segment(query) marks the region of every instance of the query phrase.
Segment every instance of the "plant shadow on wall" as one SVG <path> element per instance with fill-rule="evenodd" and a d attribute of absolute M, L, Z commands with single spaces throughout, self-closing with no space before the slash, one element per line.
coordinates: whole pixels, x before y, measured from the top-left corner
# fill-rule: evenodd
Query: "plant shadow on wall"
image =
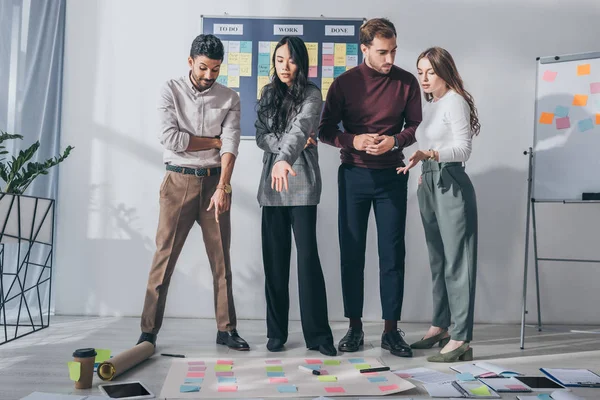
<path fill-rule="evenodd" d="M 17 157 L 13 156 L 10 161 L 4 162 L 5 158 L 0 158 L 0 177 L 6 184 L 2 191 L 6 193 L 19 194 L 23 194 L 34 180 L 36 178 L 41 175 L 47 175 L 50 168 L 54 167 L 65 160 L 74 148 L 72 146 L 68 146 L 61 155 L 47 160 L 43 162 L 30 161 L 35 155 L 40 146 L 40 142 L 37 141 L 27 149 L 19 151 Z M 3 144 L 4 140 L 23 139 L 22 135 L 7 133 L 0 130 L 0 157 L 9 153 Z"/>

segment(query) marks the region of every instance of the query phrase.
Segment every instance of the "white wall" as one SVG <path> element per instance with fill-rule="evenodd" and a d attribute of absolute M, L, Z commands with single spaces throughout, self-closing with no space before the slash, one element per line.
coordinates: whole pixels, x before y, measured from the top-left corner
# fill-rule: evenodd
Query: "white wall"
<path fill-rule="evenodd" d="M 62 146 L 75 145 L 73 155 L 61 166 L 58 205 L 57 251 L 54 287 L 57 314 L 116 315 L 136 316 L 141 312 L 147 276 L 153 252 L 158 212 L 158 188 L 163 175 L 155 106 L 159 87 L 166 79 L 187 73 L 186 59 L 192 39 L 199 33 L 200 15 L 284 16 L 329 17 L 388 17 L 397 25 L 399 49 L 395 63 L 414 73 L 417 54 L 433 44 L 449 49 L 478 105 L 482 126 L 468 169 L 477 190 L 480 218 L 480 236 L 476 318 L 477 322 L 517 322 L 520 316 L 525 223 L 527 160 L 521 152 L 532 144 L 532 136 L 536 56 L 598 51 L 600 8 L 595 0 L 498 0 L 492 1 L 404 0 L 345 1 L 342 8 L 333 1 L 211 1 L 69 0 L 67 10 Z M 232 255 L 236 304 L 239 318 L 264 318 L 265 311 L 260 243 L 260 211 L 255 198 L 262 156 L 253 141 L 242 142 L 233 180 L 234 191 Z M 597 284 L 600 270 L 587 264 L 542 264 L 543 314 L 546 322 L 597 322 L 597 309 L 582 305 L 598 303 Z M 186 317 L 213 317 L 211 277 L 199 229 L 195 228 L 189 236 L 172 282 L 166 315 Z M 540 247 L 547 256 L 597 257 L 597 230 L 600 214 L 590 208 L 540 208 Z M 337 199 L 336 176 L 339 159 L 337 150 L 320 144 L 324 191 L 319 213 L 320 252 L 327 284 L 331 320 L 343 320 L 337 237 Z M 431 314 L 431 285 L 423 233 L 415 195 L 417 173 L 410 180 L 404 321 L 428 321 Z M 380 320 L 375 229 L 372 220 L 368 238 L 365 319 Z M 293 272 L 291 318 L 298 319 L 296 276 Z M 558 231 L 563 237 L 552 238 Z"/>

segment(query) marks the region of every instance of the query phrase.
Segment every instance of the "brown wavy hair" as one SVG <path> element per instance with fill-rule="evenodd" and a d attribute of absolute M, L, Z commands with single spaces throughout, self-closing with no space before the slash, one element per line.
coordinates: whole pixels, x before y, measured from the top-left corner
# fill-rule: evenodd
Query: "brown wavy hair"
<path fill-rule="evenodd" d="M 430 62 L 434 71 L 440 78 L 444 80 L 447 86 L 462 96 L 468 104 L 470 109 L 470 127 L 473 134 L 478 135 L 480 131 L 480 125 L 477 112 L 472 95 L 465 89 L 463 81 L 458 71 L 455 63 L 452 57 L 448 51 L 440 47 L 431 47 L 421 53 L 417 60 L 417 65 L 422 58 L 427 58 Z M 425 93 L 425 98 L 429 103 L 434 99 L 432 93 Z"/>

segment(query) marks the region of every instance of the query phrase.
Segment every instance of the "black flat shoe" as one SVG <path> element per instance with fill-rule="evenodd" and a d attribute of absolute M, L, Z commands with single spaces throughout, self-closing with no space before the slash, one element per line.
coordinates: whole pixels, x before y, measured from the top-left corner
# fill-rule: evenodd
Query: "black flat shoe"
<path fill-rule="evenodd" d="M 234 350 L 245 351 L 249 350 L 249 345 L 245 340 L 241 338 L 235 329 L 229 331 L 218 331 L 216 341 L 217 344 L 224 345 Z"/>
<path fill-rule="evenodd" d="M 142 332 L 140 336 L 136 345 L 145 342 L 149 342 L 156 347 L 156 343 L 157 335 L 155 334 Z"/>
<path fill-rule="evenodd" d="M 333 344 L 324 344 L 317 346 L 308 348 L 310 349 L 308 350 L 317 350 L 322 354 L 326 356 L 336 356 L 337 352 Z"/>
<path fill-rule="evenodd" d="M 398 330 L 394 330 L 389 332 L 383 332 L 381 340 L 381 347 L 384 349 L 389 350 L 391 354 L 401 357 L 412 357 L 413 355 L 412 350 L 402 337 L 404 332 Z"/>
<path fill-rule="evenodd" d="M 364 344 L 364 334 L 362 330 L 350 327 L 344 337 L 340 341 L 338 345 L 338 350 L 341 352 L 354 352 L 358 351 L 360 347 Z"/>
<path fill-rule="evenodd" d="M 266 346 L 269 351 L 272 352 L 279 352 L 284 350 L 284 346 L 285 342 L 281 339 L 275 338 L 269 338 Z"/>

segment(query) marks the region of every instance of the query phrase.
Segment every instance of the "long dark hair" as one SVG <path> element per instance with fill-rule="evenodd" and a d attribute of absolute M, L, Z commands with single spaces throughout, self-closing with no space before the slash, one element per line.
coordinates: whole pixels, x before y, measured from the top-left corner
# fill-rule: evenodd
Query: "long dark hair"
<path fill-rule="evenodd" d="M 431 47 L 423 52 L 417 59 L 417 64 L 423 58 L 427 58 L 431 64 L 435 74 L 445 81 L 448 87 L 462 96 L 468 104 L 470 109 L 470 127 L 473 134 L 478 135 L 480 131 L 480 125 L 477 112 L 472 95 L 464 89 L 464 84 L 453 59 L 448 51 L 440 47 Z M 433 99 L 432 93 L 425 93 L 425 98 L 430 103 Z"/>
<path fill-rule="evenodd" d="M 308 80 L 309 60 L 308 52 L 304 41 L 298 37 L 294 36 L 285 36 L 278 43 L 273 53 L 272 62 L 274 67 L 271 73 L 271 82 L 262 89 L 261 98 L 257 106 L 257 112 L 259 120 L 265 124 L 272 132 L 279 135 L 284 133 L 289 120 L 297 113 L 305 97 L 307 87 L 315 85 Z M 281 81 L 277 75 L 276 68 L 276 55 L 277 49 L 287 44 L 290 52 L 290 56 L 297 67 L 297 73 L 291 87 Z M 271 126 L 266 125 L 270 117 L 272 121 Z"/>

